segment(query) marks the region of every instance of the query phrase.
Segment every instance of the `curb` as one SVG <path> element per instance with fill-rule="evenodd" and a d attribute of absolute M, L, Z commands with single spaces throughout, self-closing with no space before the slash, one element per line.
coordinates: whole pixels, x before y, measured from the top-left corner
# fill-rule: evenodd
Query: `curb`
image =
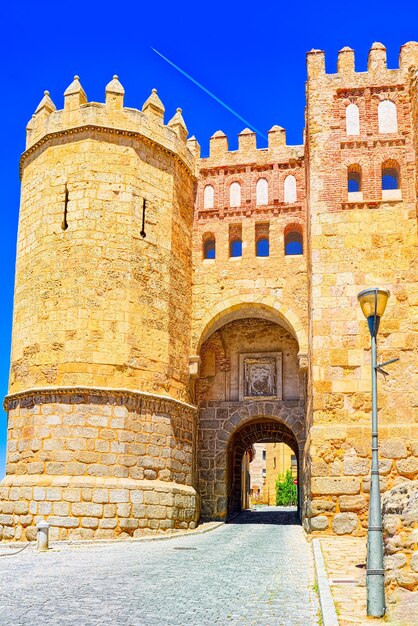
<path fill-rule="evenodd" d="M 198 528 L 191 530 L 187 530 L 166 534 L 150 536 L 123 538 L 125 539 L 110 539 L 76 540 L 68 540 L 51 542 L 54 549 L 59 548 L 62 544 L 63 546 L 110 545 L 125 543 L 124 544 L 147 542 L 164 541 L 181 537 L 186 537 L 205 534 L 224 525 L 224 522 L 213 522 L 215 523 L 210 523 L 204 528 Z"/>
<path fill-rule="evenodd" d="M 162 535 L 146 536 L 133 538 L 133 537 L 121 539 L 116 538 L 112 539 L 68 540 L 56 541 L 50 542 L 50 547 L 49 552 L 59 550 L 60 547 L 77 547 L 101 545 L 112 545 L 124 543 L 124 544 L 159 541 L 165 541 L 181 537 L 185 537 L 205 534 L 214 530 L 226 524 L 223 522 L 214 522 L 212 523 L 203 524 L 203 528 L 199 527 L 195 529 L 169 533 Z M 28 542 L 15 542 L 0 543 L 0 548 L 6 548 L 9 550 L 16 550 L 21 551 L 30 545 L 36 545 L 36 540 Z M 0 554 L 0 556 L 7 556 L 15 554 L 15 552 L 11 553 L 7 551 Z"/>
<path fill-rule="evenodd" d="M 324 560 L 319 539 L 313 539 L 312 542 L 317 582 L 320 607 L 322 616 L 323 626 L 337 626 L 339 625 L 334 603 L 330 589 Z"/>

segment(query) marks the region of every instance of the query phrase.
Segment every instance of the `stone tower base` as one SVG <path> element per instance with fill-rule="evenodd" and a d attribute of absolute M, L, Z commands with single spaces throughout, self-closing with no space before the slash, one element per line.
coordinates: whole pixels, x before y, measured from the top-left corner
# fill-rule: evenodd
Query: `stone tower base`
<path fill-rule="evenodd" d="M 196 495 L 194 488 L 156 480 L 137 480 L 122 478 L 51 476 L 34 477 L 24 475 L 6 477 L 0 488 L 0 537 L 5 540 L 33 540 L 36 535 L 36 522 L 45 519 L 50 523 L 50 538 L 54 540 L 77 539 L 106 539 L 142 536 L 148 533 L 173 529 L 195 528 L 197 517 Z"/>
<path fill-rule="evenodd" d="M 51 539 L 84 539 L 135 536 L 157 531 L 194 528 L 199 517 L 199 502 L 193 483 L 193 443 L 196 419 L 196 408 L 176 400 L 126 390 L 79 388 L 59 388 L 24 392 L 7 398 L 5 404 L 8 411 L 8 440 L 7 475 L 0 485 L 0 538 L 7 540 L 34 539 L 37 521 L 46 520 L 51 524 Z"/>

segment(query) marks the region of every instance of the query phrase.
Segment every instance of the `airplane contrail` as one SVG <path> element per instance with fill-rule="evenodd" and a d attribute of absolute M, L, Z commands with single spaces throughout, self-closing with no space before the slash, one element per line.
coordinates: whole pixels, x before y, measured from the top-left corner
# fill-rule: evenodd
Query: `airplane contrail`
<path fill-rule="evenodd" d="M 157 50 L 151 47 L 152 50 L 173 67 L 211 97 L 218 103 L 244 123 L 249 127 L 256 132 L 265 139 L 268 139 L 265 135 L 241 116 L 224 102 L 215 95 L 178 66 L 171 61 L 161 53 Z"/>

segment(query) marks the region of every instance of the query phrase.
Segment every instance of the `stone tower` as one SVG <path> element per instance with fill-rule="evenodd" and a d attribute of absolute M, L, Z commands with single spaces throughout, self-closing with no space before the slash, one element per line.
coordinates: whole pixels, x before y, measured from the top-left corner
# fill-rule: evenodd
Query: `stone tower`
<path fill-rule="evenodd" d="M 370 390 L 370 336 L 357 301 L 358 291 L 371 286 L 387 288 L 392 293 L 378 335 L 379 363 L 397 357 L 400 361 L 390 367 L 390 376 L 386 379 L 379 375 L 379 419 L 381 491 L 417 476 L 418 468 L 417 328 L 418 291 L 416 187 L 417 101 L 414 78 L 418 61 L 418 43 L 410 42 L 401 47 L 398 69 L 387 69 L 385 47 L 377 42 L 370 48 L 367 72 L 355 72 L 354 51 L 345 47 L 339 52 L 337 73 L 326 74 L 324 52 L 315 49 L 308 54 L 308 68 L 305 153 L 307 161 L 308 213 L 311 277 L 310 320 L 310 407 L 307 417 L 310 430 L 310 486 L 309 529 L 316 531 L 362 534 L 366 529 L 370 478 L 371 405 Z"/>
<path fill-rule="evenodd" d="M 27 127 L 27 145 L 21 160 L 22 189 L 18 240 L 10 385 L 6 405 L 9 413 L 7 475 L 1 487 L 4 538 L 32 538 L 37 520 L 47 516 L 52 528 L 52 537 L 110 537 L 159 529 L 193 527 L 199 514 L 192 477 L 196 411 L 187 401 L 191 305 L 191 240 L 195 179 L 195 159 L 187 144 L 187 130 L 179 108 L 168 124 L 164 125 L 164 107 L 154 89 L 141 111 L 124 107 L 124 90 L 116 75 L 106 88 L 106 104 L 89 102 L 77 76 L 64 93 L 64 109 L 57 111 L 47 91 Z"/>

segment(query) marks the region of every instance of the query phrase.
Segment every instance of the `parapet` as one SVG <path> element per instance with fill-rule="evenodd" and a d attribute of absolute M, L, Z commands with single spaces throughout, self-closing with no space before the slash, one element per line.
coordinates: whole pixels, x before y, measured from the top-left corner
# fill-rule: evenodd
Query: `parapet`
<path fill-rule="evenodd" d="M 369 52 L 367 72 L 356 72 L 355 67 L 355 51 L 348 47 L 344 47 L 338 53 L 337 74 L 327 74 L 325 67 L 325 53 L 321 50 L 314 49 L 307 53 L 307 69 L 308 81 L 320 80 L 326 77 L 334 78 L 339 76 L 367 80 L 368 74 L 372 78 L 377 75 L 381 78 L 389 79 L 392 77 L 395 81 L 399 73 L 406 74 L 411 66 L 418 66 L 418 42 L 412 41 L 402 45 L 399 56 L 399 67 L 390 71 L 387 67 L 387 58 L 385 46 L 382 43 L 374 42 Z"/>
<path fill-rule="evenodd" d="M 303 146 L 290 146 L 286 144 L 286 133 L 285 129 L 275 124 L 268 132 L 268 148 L 257 148 L 256 133 L 248 128 L 240 132 L 238 136 L 238 150 L 230 151 L 228 144 L 228 139 L 224 132 L 220 130 L 216 131 L 210 139 L 210 145 L 209 156 L 200 160 L 200 165 L 205 168 L 250 163 L 262 164 L 271 162 L 272 159 L 284 162 L 293 159 L 299 159 L 303 158 Z"/>
<path fill-rule="evenodd" d="M 125 90 L 116 75 L 105 87 L 105 103 L 89 102 L 77 75 L 64 92 L 64 108 L 58 111 L 47 90 L 26 128 L 26 151 L 22 157 L 22 165 L 28 151 L 33 152 L 38 144 L 60 135 L 71 134 L 89 129 L 96 133 L 102 130 L 107 133 L 124 134 L 141 137 L 146 141 L 156 144 L 176 155 L 191 172 L 195 174 L 196 145 L 191 148 L 187 141 L 187 128 L 183 118 L 181 109 L 178 109 L 170 121 L 165 125 L 164 120 L 165 108 L 154 88 L 141 110 L 124 107 Z"/>

